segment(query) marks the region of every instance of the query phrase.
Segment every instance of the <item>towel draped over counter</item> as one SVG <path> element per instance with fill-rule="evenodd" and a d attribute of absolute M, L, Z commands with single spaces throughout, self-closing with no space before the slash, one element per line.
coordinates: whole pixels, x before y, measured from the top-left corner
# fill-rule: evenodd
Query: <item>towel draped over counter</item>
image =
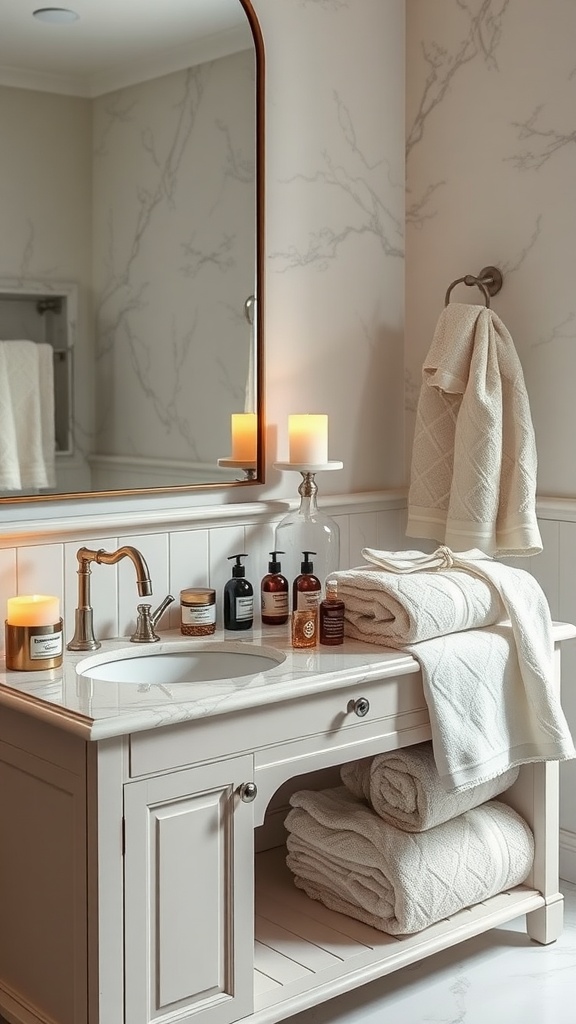
<path fill-rule="evenodd" d="M 455 549 L 479 548 L 493 554 L 534 554 L 543 550 L 535 512 L 537 459 L 534 432 L 521 364 L 508 329 L 492 310 L 482 305 L 449 303 L 440 315 L 431 346 L 423 367 L 414 438 L 408 506 L 407 536 L 438 540 Z"/>
<path fill-rule="evenodd" d="M 418 834 L 403 832 L 381 820 L 342 786 L 318 792 L 300 791 L 291 797 L 292 808 L 287 817 L 287 865 L 293 873 L 296 886 L 329 908 L 360 920 L 380 930 L 393 934 L 413 933 L 524 881 L 532 865 L 534 848 L 531 830 L 515 811 L 498 801 L 490 801 L 440 825 Z"/>

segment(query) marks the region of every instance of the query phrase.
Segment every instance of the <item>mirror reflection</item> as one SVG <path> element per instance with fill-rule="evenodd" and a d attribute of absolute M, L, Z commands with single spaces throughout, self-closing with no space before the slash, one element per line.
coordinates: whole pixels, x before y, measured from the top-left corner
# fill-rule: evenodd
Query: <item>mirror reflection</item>
<path fill-rule="evenodd" d="M 249 462 L 245 436 L 233 442 L 232 415 L 257 413 L 258 277 L 256 150 L 256 52 L 245 5 L 239 0 L 166 0 L 160 5 L 134 5 L 127 0 L 73 0 L 75 19 L 47 23 L 32 16 L 38 5 L 24 0 L 0 0 L 0 303 L 0 491 L 2 501 L 56 495 L 215 484 L 245 479 L 238 463 Z M 241 445 L 240 459 L 235 459 L 234 443 Z"/>

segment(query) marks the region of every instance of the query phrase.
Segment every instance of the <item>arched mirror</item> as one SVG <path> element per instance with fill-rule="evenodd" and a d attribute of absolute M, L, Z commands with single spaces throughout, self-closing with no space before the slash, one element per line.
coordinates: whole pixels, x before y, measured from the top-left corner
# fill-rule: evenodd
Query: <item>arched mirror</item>
<path fill-rule="evenodd" d="M 164 0 L 158 4 L 128 0 L 64 0 L 59 8 L 42 8 L 38 0 L 0 0 L 0 501 L 44 501 L 56 498 L 211 487 L 263 480 L 262 424 L 263 46 L 250 0 Z"/>

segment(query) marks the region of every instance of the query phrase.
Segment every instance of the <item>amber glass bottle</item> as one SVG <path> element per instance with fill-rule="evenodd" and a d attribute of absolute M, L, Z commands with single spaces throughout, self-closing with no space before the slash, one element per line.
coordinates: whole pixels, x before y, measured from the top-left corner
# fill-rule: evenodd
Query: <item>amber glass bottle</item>
<path fill-rule="evenodd" d="M 326 598 L 320 603 L 319 612 L 319 639 L 321 645 L 338 645 L 343 643 L 344 637 L 344 618 L 345 606 L 343 601 L 338 598 L 337 581 L 329 578 L 326 582 Z"/>

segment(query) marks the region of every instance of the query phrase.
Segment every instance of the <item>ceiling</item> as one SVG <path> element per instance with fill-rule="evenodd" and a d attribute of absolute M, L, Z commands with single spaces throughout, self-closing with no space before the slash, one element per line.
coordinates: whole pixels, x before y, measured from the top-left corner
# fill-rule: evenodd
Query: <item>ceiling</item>
<path fill-rule="evenodd" d="M 253 43 L 247 18 L 239 0 L 0 0 L 0 84 L 87 96 L 94 96 L 126 85 L 244 49 Z M 46 23 L 33 17 L 33 11 L 50 5 L 76 11 L 79 19 L 65 24 Z"/>

